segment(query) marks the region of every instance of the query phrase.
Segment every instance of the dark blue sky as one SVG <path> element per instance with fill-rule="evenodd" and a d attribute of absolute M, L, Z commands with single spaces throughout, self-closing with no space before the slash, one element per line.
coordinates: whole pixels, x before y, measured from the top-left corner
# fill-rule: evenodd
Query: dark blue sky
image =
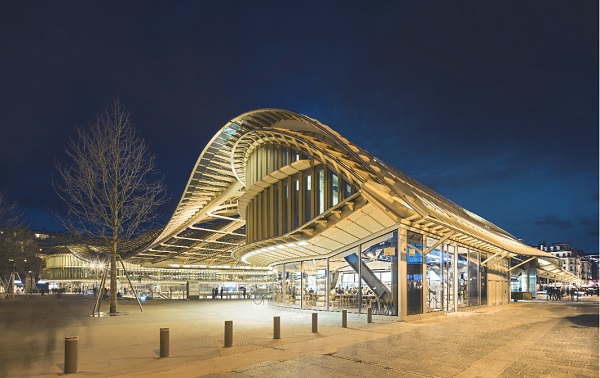
<path fill-rule="evenodd" d="M 460 205 L 494 223 L 530 244 L 568 241 L 589 253 L 598 253 L 598 71 L 598 2 L 589 0 L 567 1 L 410 1 L 204 1 L 184 2 L 154 1 L 0 1 L 0 188 L 25 208 L 34 228 L 57 229 L 49 214 L 59 205 L 50 184 L 54 161 L 61 158 L 64 145 L 77 127 L 85 126 L 109 99 L 119 96 L 154 153 L 173 200 L 164 209 L 166 223 L 180 197 L 197 157 L 213 135 L 230 119 L 246 111 L 266 107 L 286 108 L 318 119 L 346 137 Z"/>

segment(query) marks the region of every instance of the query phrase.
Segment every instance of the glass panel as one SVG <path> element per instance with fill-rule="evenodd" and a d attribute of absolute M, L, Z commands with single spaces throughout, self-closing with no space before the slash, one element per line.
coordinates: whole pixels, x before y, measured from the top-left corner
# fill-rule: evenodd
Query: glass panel
<path fill-rule="evenodd" d="M 347 181 L 341 177 L 339 178 L 340 184 L 340 193 L 341 197 L 340 200 L 343 200 L 347 198 L 348 196 L 346 192 Z"/>
<path fill-rule="evenodd" d="M 352 312 L 359 312 L 358 293 L 359 280 L 358 265 L 358 247 L 352 249 L 332 257 L 329 260 L 329 281 L 330 303 L 330 311 L 338 311 L 346 309 Z"/>
<path fill-rule="evenodd" d="M 482 252 L 480 258 L 480 272 L 481 278 L 480 276 L 481 298 L 481 304 L 483 305 L 487 304 L 487 267 L 486 265 L 482 265 L 481 262 L 488 258 L 488 254 Z"/>
<path fill-rule="evenodd" d="M 343 198 L 345 199 L 351 196 L 352 194 L 352 189 L 350 184 L 344 180 L 343 181 Z"/>
<path fill-rule="evenodd" d="M 325 211 L 325 183 L 324 170 L 323 165 L 319 165 L 315 170 L 316 180 L 316 212 L 315 216 L 321 214 Z"/>
<path fill-rule="evenodd" d="M 457 264 L 458 286 L 458 307 L 467 307 L 468 305 L 468 250 L 462 246 L 458 246 Z"/>
<path fill-rule="evenodd" d="M 258 180 L 259 176 L 259 172 L 258 171 L 260 162 L 259 157 L 257 152 L 255 151 L 253 155 L 254 159 L 253 158 L 254 162 L 253 176 L 253 182 L 259 181 Z"/>
<path fill-rule="evenodd" d="M 423 254 L 414 248 L 415 247 L 422 251 L 422 235 L 414 232 L 408 231 L 407 256 L 407 314 L 410 315 L 423 313 Z"/>
<path fill-rule="evenodd" d="M 274 207 L 273 211 L 274 211 L 273 215 L 274 219 L 275 234 L 276 236 L 281 235 L 281 233 L 279 229 L 279 207 L 280 203 L 278 186 L 277 182 L 273 187 Z"/>
<path fill-rule="evenodd" d="M 289 164 L 289 150 L 287 147 L 283 147 L 282 150 L 283 166 L 285 166 Z"/>
<path fill-rule="evenodd" d="M 339 180 L 337 173 L 330 171 L 330 175 L 331 195 L 331 199 L 330 197 L 332 207 L 338 204 L 339 200 L 339 184 L 338 180 Z"/>
<path fill-rule="evenodd" d="M 270 286 L 271 299 L 274 305 L 282 306 L 283 304 L 283 265 L 273 266 L 273 273 L 275 276 L 275 281 Z"/>
<path fill-rule="evenodd" d="M 292 178 L 293 187 L 292 200 L 292 229 L 299 227 L 299 216 L 300 218 L 299 209 L 300 181 L 297 175 Z"/>
<path fill-rule="evenodd" d="M 304 283 L 303 308 L 306 309 L 315 309 L 326 310 L 327 301 L 326 296 L 327 292 L 326 287 L 327 262 L 326 259 L 321 259 L 317 260 L 303 261 L 302 266 Z"/>
<path fill-rule="evenodd" d="M 301 308 L 301 262 L 296 262 L 294 263 L 289 263 L 285 264 L 285 294 L 286 292 L 285 301 L 285 306 L 293 308 Z"/>
<path fill-rule="evenodd" d="M 286 181 L 282 186 L 282 233 L 284 234 L 288 232 L 289 231 L 288 224 L 288 205 L 289 201 L 288 200 L 289 196 L 288 189 L 288 185 Z"/>
<path fill-rule="evenodd" d="M 311 174 L 305 174 L 304 181 L 305 181 L 304 188 L 304 195 L 303 199 L 304 203 L 304 224 L 312 219 L 311 208 L 311 192 L 312 194 L 311 188 L 312 190 Z"/>
<path fill-rule="evenodd" d="M 469 306 L 474 306 L 479 305 L 479 297 L 480 293 L 479 288 L 479 255 L 478 251 L 470 250 L 469 253 L 469 262 L 468 266 L 469 274 Z"/>
<path fill-rule="evenodd" d="M 454 296 L 454 276 L 455 278 L 454 269 L 455 247 L 452 245 L 446 245 L 447 252 L 444 252 L 443 256 L 444 272 L 443 280 L 444 284 L 443 286 L 444 308 L 442 309 L 449 311 L 455 311 Z"/>
<path fill-rule="evenodd" d="M 427 312 L 442 311 L 442 306 L 443 283 L 444 275 L 442 258 L 443 258 L 441 249 L 435 248 L 426 255 L 426 271 L 427 293 Z M 438 240 L 427 236 L 427 242 L 428 248 L 434 245 Z"/>
<path fill-rule="evenodd" d="M 380 237 L 362 245 L 362 249 L 361 253 L 362 259 L 361 270 L 361 301 L 362 307 L 361 312 L 367 312 L 367 308 L 372 308 L 374 314 L 387 315 L 397 315 L 397 273 L 398 269 L 397 260 L 397 231 Z"/>

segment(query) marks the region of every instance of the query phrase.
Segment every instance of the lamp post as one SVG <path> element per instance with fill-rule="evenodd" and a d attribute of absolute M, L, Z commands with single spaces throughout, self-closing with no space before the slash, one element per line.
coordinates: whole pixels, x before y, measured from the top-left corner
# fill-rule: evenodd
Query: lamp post
<path fill-rule="evenodd" d="M 32 272 L 31 270 L 28 271 L 29 275 L 29 293 L 32 294 L 33 294 L 33 287 L 34 281 L 33 277 Z"/>
<path fill-rule="evenodd" d="M 16 268 L 16 263 L 14 259 L 9 259 L 8 261 L 13 263 L 13 268 L 11 272 L 10 279 L 10 284 L 9 293 L 12 301 L 13 299 L 14 301 L 14 293 L 15 289 L 14 288 L 15 282 L 15 278 L 14 276 Z"/>

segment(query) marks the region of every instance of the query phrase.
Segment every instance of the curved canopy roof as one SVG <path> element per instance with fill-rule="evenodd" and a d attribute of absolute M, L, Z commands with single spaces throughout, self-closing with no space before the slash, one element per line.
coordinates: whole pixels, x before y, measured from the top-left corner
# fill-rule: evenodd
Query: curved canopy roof
<path fill-rule="evenodd" d="M 132 259 L 144 264 L 165 264 L 185 266 L 210 265 L 231 266 L 249 263 L 264 266 L 277 262 L 333 253 L 340 246 L 339 235 L 346 234 L 344 240 L 353 240 L 346 230 L 353 229 L 356 236 L 363 231 L 374 235 L 399 224 L 439 236 L 440 240 L 452 240 L 490 253 L 494 256 L 536 256 L 556 267 L 555 258 L 550 254 L 526 245 L 502 229 L 452 202 L 351 142 L 327 126 L 307 116 L 280 109 L 261 109 L 240 115 L 223 126 L 206 146 L 198 158 L 179 203 L 168 224 L 150 245 Z M 290 233 L 278 238 L 248 245 L 245 238 L 244 208 L 249 198 L 276 179 L 303 169 L 299 164 L 291 164 L 247 187 L 245 174 L 246 160 L 255 148 L 268 143 L 285 145 L 306 153 L 349 177 L 360 190 L 356 195 Z M 563 271 L 554 273 L 572 280 L 576 278 Z"/>

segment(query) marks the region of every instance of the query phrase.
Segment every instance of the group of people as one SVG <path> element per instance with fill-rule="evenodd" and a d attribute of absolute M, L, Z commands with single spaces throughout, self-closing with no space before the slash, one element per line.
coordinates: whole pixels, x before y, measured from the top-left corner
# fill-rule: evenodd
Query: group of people
<path fill-rule="evenodd" d="M 212 289 L 212 299 L 217 299 L 215 298 L 220 297 L 220 299 L 223 299 L 224 288 L 222 286 L 220 289 L 216 287 Z M 246 298 L 246 289 L 245 287 L 241 287 L 242 294 L 244 299 Z"/>
<path fill-rule="evenodd" d="M 216 299 L 219 294 L 221 299 L 223 298 L 223 288 L 222 286 L 219 292 L 219 289 L 215 287 L 215 288 L 212 289 L 212 299 Z"/>
<path fill-rule="evenodd" d="M 563 294 L 570 294 L 572 300 L 579 300 L 579 289 L 576 287 L 567 288 L 564 292 L 560 287 L 547 287 L 546 294 L 547 300 L 554 300 L 558 301 L 562 300 Z"/>
<path fill-rule="evenodd" d="M 549 300 L 554 300 L 558 301 L 562 300 L 562 292 L 560 288 L 551 287 L 547 287 L 546 292 L 546 299 Z"/>
<path fill-rule="evenodd" d="M 331 294 L 334 295 L 357 295 L 360 288 L 354 287 L 349 288 L 347 285 L 345 289 L 340 286 L 333 289 L 332 288 Z M 362 287 L 361 291 L 363 296 L 366 295 L 372 295 L 373 293 L 371 289 L 366 287 Z"/>

